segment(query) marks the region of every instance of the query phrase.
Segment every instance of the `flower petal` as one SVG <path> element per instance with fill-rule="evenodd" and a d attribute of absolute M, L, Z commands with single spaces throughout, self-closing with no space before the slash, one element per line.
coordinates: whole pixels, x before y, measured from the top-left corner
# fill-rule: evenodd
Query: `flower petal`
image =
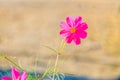
<path fill-rule="evenodd" d="M 12 68 L 12 76 L 13 80 L 18 80 L 16 79 L 20 78 L 20 74 L 19 70 L 15 69 L 17 68 Z"/>
<path fill-rule="evenodd" d="M 87 37 L 87 32 L 86 32 L 82 30 L 78 31 L 75 33 L 80 36 L 79 37 L 83 38 L 83 39 Z"/>
<path fill-rule="evenodd" d="M 79 37 L 78 36 L 74 36 L 74 39 L 73 40 L 76 45 L 79 45 L 81 42 Z"/>
<path fill-rule="evenodd" d="M 60 24 L 61 28 L 65 29 L 66 30 L 70 29 L 70 27 L 68 26 L 69 25 L 64 22 L 61 22 Z"/>
<path fill-rule="evenodd" d="M 77 26 L 77 30 L 86 30 L 88 27 L 87 23 L 83 22 L 85 23 L 82 23 Z"/>
<path fill-rule="evenodd" d="M 66 19 L 67 24 L 71 27 L 75 26 L 74 25 L 74 18 L 72 16 L 68 16 Z"/>
<path fill-rule="evenodd" d="M 12 80 L 12 79 L 6 76 L 2 77 L 2 80 Z"/>
<path fill-rule="evenodd" d="M 70 32 L 66 30 L 61 30 L 60 33 L 61 38 L 62 37 L 66 37 Z"/>
<path fill-rule="evenodd" d="M 27 77 L 27 73 L 25 72 L 23 72 L 21 78 L 21 80 L 26 80 Z"/>
<path fill-rule="evenodd" d="M 86 30 L 88 27 L 87 22 L 86 24 L 85 22 L 81 24 L 81 26 L 82 30 Z"/>
<path fill-rule="evenodd" d="M 75 26 L 76 26 L 82 22 L 82 17 L 78 16 L 77 18 L 76 16 L 75 22 Z"/>
<path fill-rule="evenodd" d="M 73 34 L 70 34 L 70 35 L 66 37 L 66 41 L 69 45 L 72 41 L 73 39 Z"/>

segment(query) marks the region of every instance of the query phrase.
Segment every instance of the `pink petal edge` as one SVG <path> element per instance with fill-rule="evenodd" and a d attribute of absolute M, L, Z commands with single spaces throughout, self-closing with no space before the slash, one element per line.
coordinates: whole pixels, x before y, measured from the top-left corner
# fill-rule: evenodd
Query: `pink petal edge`
<path fill-rule="evenodd" d="M 26 80 L 27 76 L 27 73 L 25 71 L 22 73 L 21 80 Z"/>
<path fill-rule="evenodd" d="M 66 30 L 70 29 L 70 28 L 67 23 L 63 22 L 60 23 L 61 28 L 62 28 Z"/>
<path fill-rule="evenodd" d="M 19 70 L 15 69 L 17 68 L 12 68 L 12 76 L 13 80 L 15 80 L 19 78 L 20 78 L 20 74 Z"/>
<path fill-rule="evenodd" d="M 9 77 L 5 76 L 1 78 L 3 79 L 1 80 L 13 80 Z"/>
<path fill-rule="evenodd" d="M 72 41 L 73 39 L 73 34 L 71 34 L 66 37 L 66 41 L 69 45 Z"/>
<path fill-rule="evenodd" d="M 62 37 L 66 37 L 70 32 L 65 30 L 61 30 L 60 33 L 61 38 Z"/>
<path fill-rule="evenodd" d="M 80 31 L 77 33 L 75 34 L 79 35 L 80 38 L 85 39 L 87 36 L 87 32 L 80 30 L 82 31 Z"/>
<path fill-rule="evenodd" d="M 78 16 L 75 18 L 75 26 L 76 26 L 81 23 L 82 23 L 82 17 Z"/>
<path fill-rule="evenodd" d="M 76 45 L 79 45 L 81 42 L 80 38 L 76 36 L 73 40 Z"/>
<path fill-rule="evenodd" d="M 87 23 L 84 22 L 80 24 L 76 27 L 77 29 L 78 30 L 84 30 L 88 29 L 88 27 Z"/>
<path fill-rule="evenodd" d="M 72 16 L 68 16 L 66 19 L 67 24 L 71 27 L 75 26 L 74 25 L 74 18 Z"/>

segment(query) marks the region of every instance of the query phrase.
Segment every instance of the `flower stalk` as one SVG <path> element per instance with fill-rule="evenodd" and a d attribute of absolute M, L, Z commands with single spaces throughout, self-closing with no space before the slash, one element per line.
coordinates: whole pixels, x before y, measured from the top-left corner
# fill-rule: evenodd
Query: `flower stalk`
<path fill-rule="evenodd" d="M 11 63 L 16 67 L 23 71 L 25 70 L 22 68 L 17 64 L 9 58 L 6 56 L 4 56 L 4 60 L 5 59 L 10 63 Z"/>
<path fill-rule="evenodd" d="M 57 55 L 56 54 L 56 59 L 54 67 L 53 76 L 52 80 L 56 79 L 55 78 L 56 73 L 57 75 L 57 70 L 59 57 L 63 52 L 63 51 L 65 47 L 65 45 L 64 38 L 61 42 L 60 47 L 59 47 Z"/>

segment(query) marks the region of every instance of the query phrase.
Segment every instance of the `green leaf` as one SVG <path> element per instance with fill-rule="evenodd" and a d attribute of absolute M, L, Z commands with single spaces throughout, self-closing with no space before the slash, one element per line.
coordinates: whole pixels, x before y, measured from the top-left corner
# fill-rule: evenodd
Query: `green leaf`
<path fill-rule="evenodd" d="M 57 80 L 60 80 L 60 78 L 59 74 L 56 74 L 57 78 Z"/>
<path fill-rule="evenodd" d="M 43 80 L 49 73 L 50 69 L 47 69 L 43 75 L 42 78 Z"/>
<path fill-rule="evenodd" d="M 48 46 L 43 45 L 43 47 L 45 47 L 49 49 L 55 53 L 57 54 L 58 52 L 54 49 Z"/>
<path fill-rule="evenodd" d="M 27 80 L 36 80 L 35 76 L 34 78 L 29 72 L 28 75 Z"/>

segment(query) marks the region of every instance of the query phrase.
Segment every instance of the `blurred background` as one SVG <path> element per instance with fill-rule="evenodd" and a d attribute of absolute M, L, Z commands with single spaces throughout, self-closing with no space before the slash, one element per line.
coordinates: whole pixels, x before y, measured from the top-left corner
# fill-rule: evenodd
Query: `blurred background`
<path fill-rule="evenodd" d="M 61 21 L 65 21 L 66 16 L 71 16 L 75 17 L 77 16 L 81 16 L 83 17 L 83 21 L 88 23 L 89 27 L 88 31 L 88 35 L 87 39 L 83 40 L 81 45 L 77 46 L 73 44 L 67 45 L 64 52 L 60 57 L 59 62 L 60 66 L 59 70 L 64 73 L 68 73 L 77 75 L 81 76 L 85 76 L 97 78 L 101 77 L 103 78 L 108 77 L 112 78 L 116 77 L 120 75 L 120 0 L 50 0 L 0 0 L 0 53 L 4 54 L 10 57 L 15 61 L 21 66 L 27 70 L 30 71 L 34 68 L 35 68 L 35 61 L 37 58 L 37 71 L 42 72 L 44 72 L 46 68 L 48 63 L 54 64 L 56 56 L 56 55 L 52 53 L 49 49 L 42 47 L 42 45 L 46 45 L 56 49 L 58 49 L 58 45 L 60 44 L 61 40 L 60 35 L 59 37 L 60 26 L 59 26 Z M 7 61 L 0 59 L 0 68 L 10 68 L 11 66 Z"/>

